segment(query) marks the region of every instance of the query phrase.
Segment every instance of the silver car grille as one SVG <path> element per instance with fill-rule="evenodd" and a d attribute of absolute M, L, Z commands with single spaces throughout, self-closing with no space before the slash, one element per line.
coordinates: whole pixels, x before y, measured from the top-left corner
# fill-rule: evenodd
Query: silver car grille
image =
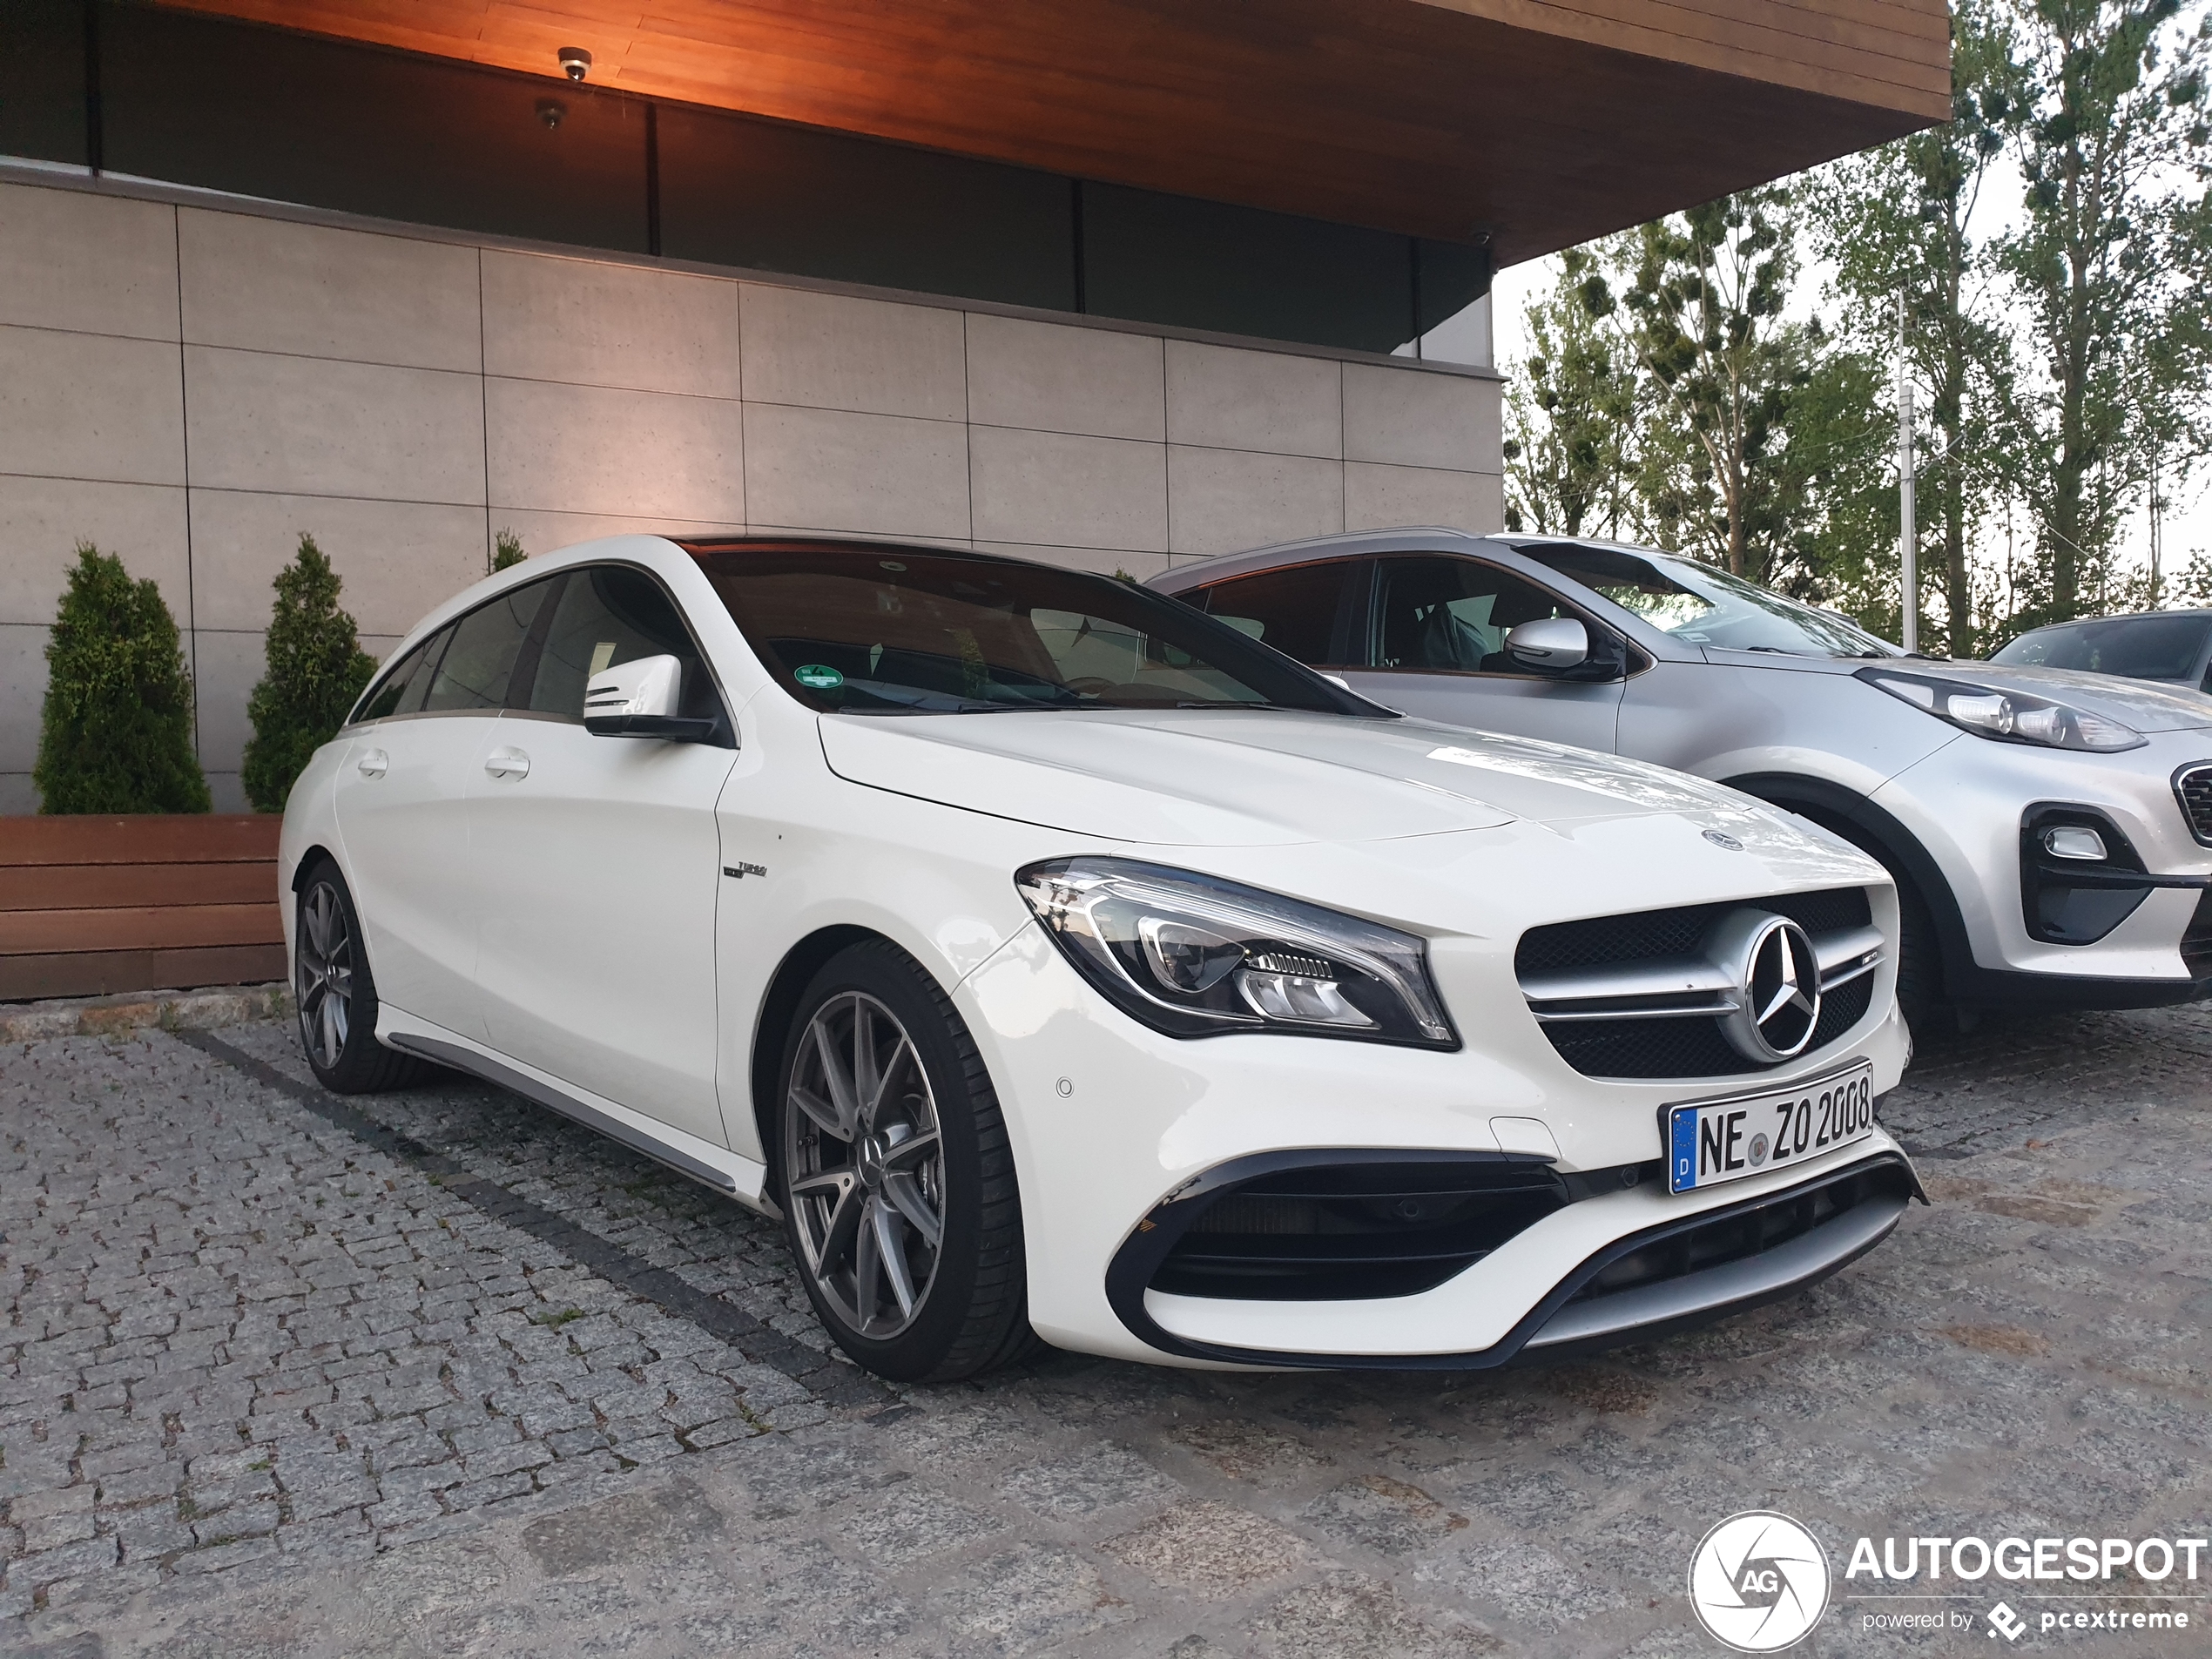
<path fill-rule="evenodd" d="M 2212 761 L 2188 767 L 2176 773 L 2173 782 L 2175 792 L 2195 838 L 2200 842 L 2212 846 Z"/>
<path fill-rule="evenodd" d="M 1517 978 L 1532 1014 L 1561 1056 L 1584 1075 L 1618 1078 L 1707 1077 L 1755 1074 L 1836 1042 L 1869 1011 L 1878 968 L 1888 950 L 1863 888 L 1846 888 L 1553 924 L 1525 934 L 1516 953 Z M 1736 1033 L 1761 1011 L 1748 1006 L 1743 967 L 1711 948 L 1714 941 L 1742 935 L 1745 923 L 1767 915 L 1784 918 L 1799 928 L 1814 960 L 1802 972 L 1819 990 L 1809 1035 L 1801 1024 L 1794 1053 L 1755 1056 Z"/>

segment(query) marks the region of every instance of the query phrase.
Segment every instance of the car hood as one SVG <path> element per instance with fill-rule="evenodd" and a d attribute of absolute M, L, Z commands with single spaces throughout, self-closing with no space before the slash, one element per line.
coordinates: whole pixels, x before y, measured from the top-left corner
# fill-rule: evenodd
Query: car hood
<path fill-rule="evenodd" d="M 850 781 L 968 810 L 1089 835 L 1160 845 L 1264 846 L 1318 841 L 1354 843 L 1499 826 L 1520 819 L 1555 826 L 1669 814 L 1746 843 L 1803 840 L 1785 818 L 1730 790 L 1661 768 L 1552 744 L 1406 719 L 1388 721 L 1274 711 L 1034 711 L 988 715 L 821 717 L 820 740 L 830 770 Z"/>
<path fill-rule="evenodd" d="M 1880 664 L 1898 671 L 1959 681 L 2060 701 L 2123 723 L 2140 732 L 2149 733 L 2212 726 L 2212 698 L 2191 690 L 2153 682 L 2093 672 L 1986 662 L 1922 661 L 1904 658 Z"/>

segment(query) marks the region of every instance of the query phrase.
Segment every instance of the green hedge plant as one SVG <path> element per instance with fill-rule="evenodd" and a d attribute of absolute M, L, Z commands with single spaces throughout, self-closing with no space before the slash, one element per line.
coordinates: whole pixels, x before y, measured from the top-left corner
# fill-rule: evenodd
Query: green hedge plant
<path fill-rule="evenodd" d="M 132 580 L 119 558 L 80 543 L 47 647 L 49 678 L 33 779 L 45 814 L 209 813 L 212 799 L 194 749 L 192 691 L 175 621 L 153 580 Z"/>
<path fill-rule="evenodd" d="M 247 708 L 253 732 L 246 747 L 241 782 L 248 799 L 260 813 L 281 812 L 297 778 L 317 748 L 334 736 L 374 671 L 375 661 L 360 648 L 355 620 L 338 605 L 342 582 L 310 535 L 301 535 L 295 560 L 274 578 L 275 601 L 266 640 L 266 674 L 253 691 Z"/>

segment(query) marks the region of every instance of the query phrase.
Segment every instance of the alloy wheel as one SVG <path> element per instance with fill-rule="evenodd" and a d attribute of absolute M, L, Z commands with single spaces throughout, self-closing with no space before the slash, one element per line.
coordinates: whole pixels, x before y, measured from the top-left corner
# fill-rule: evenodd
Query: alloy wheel
<path fill-rule="evenodd" d="M 343 900 L 330 880 L 313 882 L 300 903 L 299 935 L 295 950 L 295 1002 L 303 1041 L 311 1056 L 326 1070 L 337 1067 L 345 1051 L 351 1027 L 354 950 Z"/>
<path fill-rule="evenodd" d="M 917 1318 L 935 1277 L 944 1238 L 944 1163 L 936 1102 L 919 1052 L 903 1025 L 884 1004 L 861 992 L 833 995 L 817 1008 L 799 1042 L 788 1087 L 785 1151 L 789 1197 L 807 1271 L 819 1292 L 855 1334 L 878 1341 L 896 1336 Z"/>

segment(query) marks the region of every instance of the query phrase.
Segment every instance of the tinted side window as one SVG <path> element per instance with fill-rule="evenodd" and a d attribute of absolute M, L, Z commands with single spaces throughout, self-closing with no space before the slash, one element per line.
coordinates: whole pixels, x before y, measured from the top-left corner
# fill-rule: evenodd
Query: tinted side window
<path fill-rule="evenodd" d="M 1300 564 L 1224 581 L 1190 597 L 1217 618 L 1306 664 L 1344 663 L 1348 654 L 1348 631 L 1342 625 L 1344 604 L 1352 571 L 1364 568 L 1359 561 L 1339 561 Z"/>
<path fill-rule="evenodd" d="M 1470 559 L 1435 556 L 1383 560 L 1377 604 L 1375 667 L 1508 673 L 1523 671 L 1503 652 L 1505 633 L 1523 622 L 1570 614 L 1548 592 L 1509 572 Z"/>
<path fill-rule="evenodd" d="M 590 566 L 569 573 L 545 633 L 528 705 L 531 710 L 581 719 L 588 680 L 608 667 L 651 656 L 673 655 L 684 664 L 682 716 L 714 718 L 722 713 L 719 698 L 676 606 L 655 577 L 631 566 Z"/>
<path fill-rule="evenodd" d="M 411 683 L 422 675 L 423 664 L 430 658 L 432 645 L 442 644 L 442 634 L 415 646 L 383 678 L 352 718 L 354 723 L 382 718 L 400 711 L 401 704 L 411 689 Z M 417 688 L 414 701 L 418 708 L 421 701 L 421 691 Z"/>
<path fill-rule="evenodd" d="M 462 617 L 453 629 L 451 643 L 435 669 L 422 706 L 425 711 L 458 711 L 499 709 L 505 705 L 516 662 L 538 609 L 549 591 L 550 583 L 540 581 L 511 590 Z"/>

